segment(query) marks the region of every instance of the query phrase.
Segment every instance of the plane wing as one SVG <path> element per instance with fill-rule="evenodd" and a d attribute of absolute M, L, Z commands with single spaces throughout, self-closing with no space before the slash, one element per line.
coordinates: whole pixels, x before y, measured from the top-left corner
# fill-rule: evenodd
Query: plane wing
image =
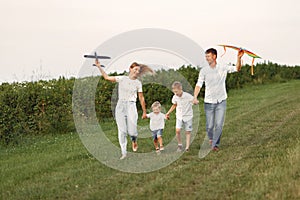
<path fill-rule="evenodd" d="M 111 57 L 107 56 L 102 56 L 88 55 L 84 55 L 85 58 L 93 58 L 97 59 L 95 58 L 102 59 L 111 59 Z"/>
<path fill-rule="evenodd" d="M 104 68 L 106 66 L 102 65 L 100 66 Z M 93 66 L 96 66 L 96 64 L 93 64 Z"/>

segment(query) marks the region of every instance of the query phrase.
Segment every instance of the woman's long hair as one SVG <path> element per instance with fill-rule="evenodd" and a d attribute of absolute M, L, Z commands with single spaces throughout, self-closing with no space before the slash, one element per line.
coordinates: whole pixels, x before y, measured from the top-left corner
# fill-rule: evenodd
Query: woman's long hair
<path fill-rule="evenodd" d="M 139 75 L 137 76 L 141 77 L 148 74 L 150 75 L 154 75 L 155 73 L 150 67 L 144 64 L 140 64 L 136 62 L 133 62 L 130 67 L 130 69 L 135 68 L 133 67 L 139 66 L 140 68 Z"/>

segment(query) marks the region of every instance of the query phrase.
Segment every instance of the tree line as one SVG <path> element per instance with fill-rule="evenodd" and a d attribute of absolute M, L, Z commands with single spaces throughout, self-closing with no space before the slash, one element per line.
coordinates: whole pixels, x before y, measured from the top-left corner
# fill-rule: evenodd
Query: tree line
<path fill-rule="evenodd" d="M 72 109 L 72 99 L 75 78 L 67 79 L 62 77 L 47 81 L 42 80 L 34 82 L 10 83 L 2 83 L 0 86 L 0 145 L 16 144 L 21 137 L 28 135 L 33 135 L 54 134 L 67 133 L 75 131 Z M 159 100 L 163 105 L 171 104 L 172 92 L 170 88 L 173 81 L 177 80 L 182 82 L 186 91 L 192 93 L 198 78 L 199 69 L 192 66 L 183 66 L 176 70 L 173 69 L 157 71 L 155 76 L 147 76 L 142 79 L 143 85 L 143 90 L 148 109 L 153 101 Z M 243 66 L 240 73 L 227 74 L 227 90 L 236 89 L 240 89 L 249 84 L 263 84 L 275 82 L 285 82 L 292 79 L 300 79 L 300 66 L 295 66 L 291 67 L 269 62 L 260 63 L 255 66 L 255 76 L 250 76 L 250 65 Z M 116 83 L 105 81 L 101 76 L 96 77 L 86 77 L 86 84 L 90 84 L 92 79 L 97 81 L 95 97 L 95 109 L 98 121 L 112 120 L 114 106 L 117 100 L 117 90 Z M 81 96 L 95 91 L 83 88 Z M 200 94 L 200 98 L 204 97 L 205 87 L 203 87 Z M 80 111 L 83 115 L 88 111 L 82 106 Z M 87 86 L 86 88 L 92 88 Z"/>

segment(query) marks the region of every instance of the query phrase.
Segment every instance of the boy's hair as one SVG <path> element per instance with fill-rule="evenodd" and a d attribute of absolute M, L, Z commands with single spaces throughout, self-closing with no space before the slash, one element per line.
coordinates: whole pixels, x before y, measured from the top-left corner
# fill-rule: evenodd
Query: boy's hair
<path fill-rule="evenodd" d="M 172 85 L 172 88 L 178 88 L 182 89 L 182 85 L 179 81 L 175 81 Z"/>
<path fill-rule="evenodd" d="M 157 107 L 161 108 L 161 105 L 159 101 L 155 101 L 151 106 L 151 109 L 155 108 L 153 107 Z"/>
<path fill-rule="evenodd" d="M 209 54 L 210 53 L 214 55 L 216 55 L 217 58 L 217 50 L 213 48 L 210 48 L 206 50 L 205 53 L 205 54 Z"/>

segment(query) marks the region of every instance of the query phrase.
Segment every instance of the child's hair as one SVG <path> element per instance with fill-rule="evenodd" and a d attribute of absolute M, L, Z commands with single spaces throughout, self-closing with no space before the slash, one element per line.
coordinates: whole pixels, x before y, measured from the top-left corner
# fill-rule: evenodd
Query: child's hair
<path fill-rule="evenodd" d="M 150 67 L 144 64 L 140 64 L 136 62 L 133 62 L 130 67 L 130 69 L 134 68 L 134 67 L 138 66 L 140 67 L 140 71 L 138 76 L 141 77 L 147 74 L 149 74 L 154 75 L 155 73 Z"/>
<path fill-rule="evenodd" d="M 182 89 L 182 85 L 179 81 L 175 81 L 172 85 L 172 89 L 177 88 Z"/>
<path fill-rule="evenodd" d="M 151 110 L 152 109 L 156 107 L 161 108 L 161 105 L 159 101 L 155 101 L 151 106 Z"/>

